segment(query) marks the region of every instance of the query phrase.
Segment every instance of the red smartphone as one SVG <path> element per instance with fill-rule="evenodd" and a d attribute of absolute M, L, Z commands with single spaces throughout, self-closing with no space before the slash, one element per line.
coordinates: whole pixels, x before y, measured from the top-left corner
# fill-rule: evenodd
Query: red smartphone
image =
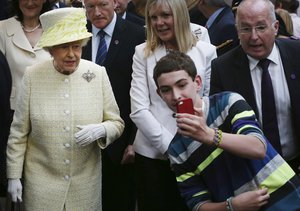
<path fill-rule="evenodd" d="M 184 99 L 178 102 L 177 105 L 177 113 L 183 113 L 196 114 L 194 113 L 193 102 L 191 98 L 187 98 L 185 99 Z"/>

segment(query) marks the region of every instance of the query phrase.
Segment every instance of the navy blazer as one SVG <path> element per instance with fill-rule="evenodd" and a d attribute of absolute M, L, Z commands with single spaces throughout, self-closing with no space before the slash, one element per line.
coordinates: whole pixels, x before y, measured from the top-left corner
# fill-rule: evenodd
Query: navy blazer
<path fill-rule="evenodd" d="M 10 126 L 12 119 L 12 113 L 10 107 L 10 98 L 12 83 L 11 75 L 9 66 L 5 57 L 1 51 L 0 52 L 0 197 L 4 197 L 6 196 L 7 188 L 5 184 L 7 183 L 6 172 L 6 149 Z"/>
<path fill-rule="evenodd" d="M 234 49 L 212 61 L 211 70 L 211 80 L 210 95 L 222 91 L 232 91 L 241 94 L 253 109 L 258 117 L 258 111 L 255 98 L 254 89 L 252 82 L 248 58 L 240 45 Z M 300 140 L 300 68 L 300 61 L 299 57 L 300 53 L 300 43 L 298 40 L 282 39 L 277 39 L 275 42 L 278 47 L 283 65 L 291 101 L 291 107 L 293 128 L 296 133 L 296 140 Z"/>
<path fill-rule="evenodd" d="M 6 59 L 3 53 L 0 50 L 0 94 L 1 98 L 0 109 L 0 148 L 2 149 L 6 149 L 6 145 L 9 132 L 10 124 L 12 119 L 10 105 L 10 98 L 12 83 L 12 81 L 10 69 Z"/>
<path fill-rule="evenodd" d="M 235 18 L 233 13 L 230 7 L 226 6 L 220 13 L 216 18 L 212 24 L 208 29 L 208 31 L 211 43 L 217 47 L 217 50 L 218 56 L 232 49 L 238 45 L 238 36 L 237 31 L 235 25 Z M 232 40 L 231 42 L 229 41 Z"/>
<path fill-rule="evenodd" d="M 4 20 L 8 18 L 9 16 L 9 12 L 8 14 L 9 9 L 8 4 L 8 0 L 0 0 L 0 6 L 1 4 L 0 11 L 0 20 Z"/>
<path fill-rule="evenodd" d="M 145 26 L 145 20 L 142 18 L 132 13 L 128 12 L 126 12 L 126 20 L 130 21 L 134 23 L 143 27 Z"/>
<path fill-rule="evenodd" d="M 114 161 L 119 163 L 121 161 L 125 148 L 134 141 L 136 131 L 136 127 L 129 116 L 130 112 L 130 97 L 129 92 L 131 84 L 132 66 L 132 58 L 135 51 L 135 46 L 141 43 L 145 42 L 145 32 L 144 27 L 134 24 L 117 16 L 117 19 L 110 44 L 104 64 L 108 74 L 116 100 L 120 110 L 120 114 L 125 123 L 125 128 L 122 136 L 107 148 L 108 153 Z M 92 58 L 91 39 L 83 49 L 82 58 L 91 61 Z M 92 26 L 90 21 L 88 21 L 87 28 L 91 33 Z"/>

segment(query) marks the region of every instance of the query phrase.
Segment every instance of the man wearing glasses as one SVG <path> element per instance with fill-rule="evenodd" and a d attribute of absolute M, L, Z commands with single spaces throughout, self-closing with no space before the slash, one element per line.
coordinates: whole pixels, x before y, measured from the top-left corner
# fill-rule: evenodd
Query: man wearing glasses
<path fill-rule="evenodd" d="M 226 54 L 216 59 L 212 63 L 211 84 L 210 95 L 222 91 L 232 91 L 237 92 L 242 95 L 254 110 L 262 126 L 264 134 L 273 146 L 284 158 L 299 176 L 300 156 L 300 55 L 300 42 L 296 40 L 282 39 L 275 39 L 279 26 L 275 16 L 274 6 L 270 0 L 243 0 L 237 8 L 236 21 L 236 25 L 241 45 Z"/>

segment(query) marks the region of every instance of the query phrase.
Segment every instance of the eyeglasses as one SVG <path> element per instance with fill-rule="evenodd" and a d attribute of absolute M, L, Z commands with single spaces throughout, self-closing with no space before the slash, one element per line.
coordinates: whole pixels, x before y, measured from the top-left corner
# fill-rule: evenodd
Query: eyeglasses
<path fill-rule="evenodd" d="M 274 25 L 275 22 L 270 25 L 260 25 L 252 27 L 240 27 L 239 30 L 241 34 L 246 34 L 248 35 L 253 33 L 253 29 L 254 29 L 256 33 L 261 34 L 265 32 L 269 27 Z"/>

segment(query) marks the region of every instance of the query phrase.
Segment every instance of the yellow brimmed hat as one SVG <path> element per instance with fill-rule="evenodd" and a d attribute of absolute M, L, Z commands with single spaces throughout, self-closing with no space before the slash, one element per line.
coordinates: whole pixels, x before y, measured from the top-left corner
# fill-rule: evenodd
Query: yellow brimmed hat
<path fill-rule="evenodd" d="M 38 46 L 43 47 L 49 47 L 62 44 L 76 41 L 91 37 L 93 35 L 87 31 L 86 24 L 87 23 L 85 14 L 85 10 L 82 8 L 76 8 L 66 7 L 68 8 L 63 8 L 52 10 L 41 15 L 40 20 L 44 31 L 38 44 Z"/>

